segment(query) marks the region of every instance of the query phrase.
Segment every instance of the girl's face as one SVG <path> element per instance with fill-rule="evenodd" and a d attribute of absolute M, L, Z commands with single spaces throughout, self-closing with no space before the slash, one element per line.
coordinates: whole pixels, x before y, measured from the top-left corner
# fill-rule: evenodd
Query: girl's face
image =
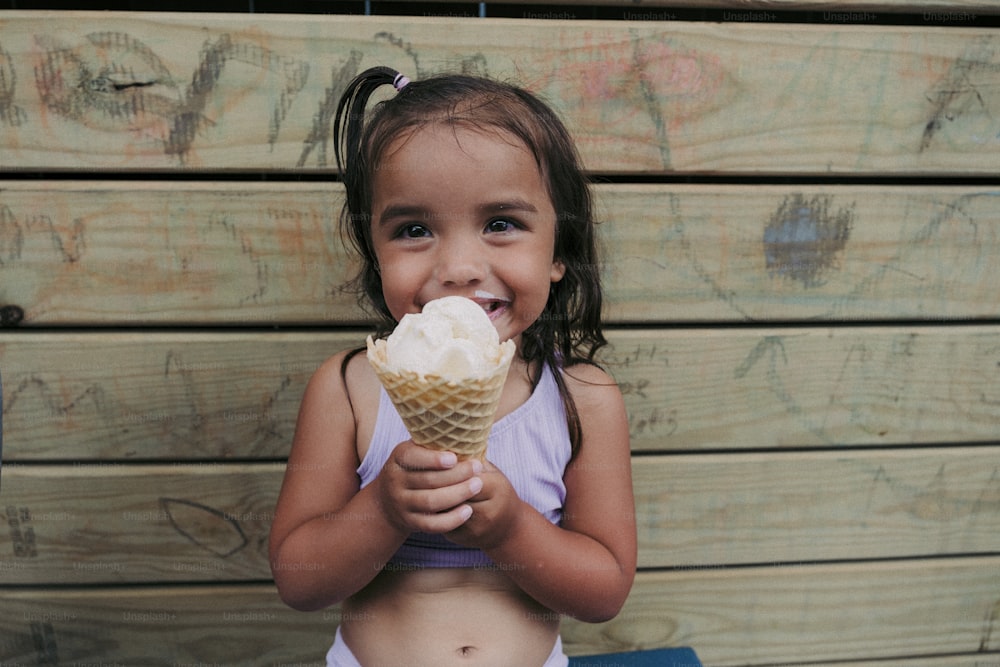
<path fill-rule="evenodd" d="M 397 322 L 404 314 L 420 312 L 426 302 L 447 295 L 467 296 L 479 302 L 489 315 L 503 340 L 511 338 L 520 343 L 520 334 L 543 313 L 551 284 L 564 277 L 564 265 L 554 257 L 556 216 L 542 176 L 528 148 L 505 131 L 430 124 L 405 135 L 389 145 L 374 173 L 371 230 L 386 304 Z"/>

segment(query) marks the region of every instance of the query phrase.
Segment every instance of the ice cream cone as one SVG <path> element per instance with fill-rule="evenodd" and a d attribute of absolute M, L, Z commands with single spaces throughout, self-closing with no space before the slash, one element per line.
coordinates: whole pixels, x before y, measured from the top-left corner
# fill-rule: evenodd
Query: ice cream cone
<path fill-rule="evenodd" d="M 370 336 L 367 342 L 369 359 L 376 374 L 394 404 L 415 444 L 434 449 L 453 451 L 462 460 L 473 458 L 485 460 L 488 436 L 493 423 L 515 347 L 512 340 L 500 345 L 501 355 L 495 368 L 486 376 L 456 380 L 434 375 L 422 375 L 409 371 L 395 371 L 387 366 L 385 340 L 373 341 Z"/>

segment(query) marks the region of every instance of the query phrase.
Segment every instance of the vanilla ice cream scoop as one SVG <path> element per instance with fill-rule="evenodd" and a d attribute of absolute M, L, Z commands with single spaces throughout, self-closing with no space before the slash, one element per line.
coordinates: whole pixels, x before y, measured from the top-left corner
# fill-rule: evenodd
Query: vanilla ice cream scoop
<path fill-rule="evenodd" d="M 422 376 L 432 375 L 453 380 L 481 377 L 493 372 L 504 356 L 500 345 L 499 334 L 480 305 L 466 297 L 450 296 L 427 302 L 420 313 L 404 315 L 393 332 L 386 340 L 386 362 L 388 368 L 397 372 L 410 371 Z"/>

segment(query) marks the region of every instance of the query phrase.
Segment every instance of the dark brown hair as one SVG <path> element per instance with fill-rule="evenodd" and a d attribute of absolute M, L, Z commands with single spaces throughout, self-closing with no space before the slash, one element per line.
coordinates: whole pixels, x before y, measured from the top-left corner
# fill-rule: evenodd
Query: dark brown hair
<path fill-rule="evenodd" d="M 503 130 L 522 140 L 532 154 L 545 181 L 557 217 L 554 255 L 567 269 L 561 281 L 552 283 L 544 313 L 524 331 L 519 352 L 525 361 L 557 368 L 575 363 L 594 363 L 597 350 L 606 344 L 601 328 L 602 301 L 591 192 L 574 144 L 565 126 L 548 106 L 536 96 L 519 87 L 485 78 L 458 74 L 439 75 L 405 84 L 396 94 L 366 109 L 374 91 L 399 80 L 400 74 L 391 68 L 377 67 L 362 72 L 348 86 L 339 103 L 333 130 L 337 162 L 346 190 L 346 201 L 341 216 L 341 232 L 363 262 L 351 285 L 378 319 L 379 333 L 387 333 L 396 324 L 384 300 L 381 280 L 371 236 L 372 181 L 382 155 L 391 142 L 424 125 L 437 123 Z M 580 438 L 579 417 L 559 371 L 554 373 L 565 405 L 574 452 L 578 449 Z"/>

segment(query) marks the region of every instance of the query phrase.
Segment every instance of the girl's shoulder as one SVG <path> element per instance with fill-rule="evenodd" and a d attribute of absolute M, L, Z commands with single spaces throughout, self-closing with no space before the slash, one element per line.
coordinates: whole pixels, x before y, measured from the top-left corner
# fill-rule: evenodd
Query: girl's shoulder
<path fill-rule="evenodd" d="M 311 381 L 326 385 L 338 385 L 349 390 L 351 387 L 377 381 L 365 354 L 365 347 L 341 350 L 325 360 L 314 373 Z"/>
<path fill-rule="evenodd" d="M 579 444 L 564 479 L 567 484 L 567 492 L 593 491 L 595 484 L 604 484 L 604 477 L 628 470 L 630 458 L 630 441 L 628 415 L 621 390 L 610 374 L 597 365 L 583 362 L 566 366 L 563 370 L 564 384 L 573 402 L 569 408 L 578 420 Z"/>
<path fill-rule="evenodd" d="M 577 362 L 562 367 L 561 370 L 567 385 L 571 390 L 576 389 L 604 388 L 608 390 L 618 391 L 618 386 L 615 380 L 602 368 L 596 364 L 584 362 Z"/>
<path fill-rule="evenodd" d="M 370 405 L 373 397 L 377 400 L 379 383 L 367 359 L 364 348 L 355 348 L 340 351 L 324 361 L 314 373 L 309 383 L 307 392 L 317 393 L 339 402 L 345 400 L 357 417 L 359 407 Z"/>
<path fill-rule="evenodd" d="M 581 415 L 586 411 L 595 408 L 599 411 L 610 402 L 617 403 L 622 400 L 620 388 L 614 379 L 603 369 L 599 365 L 583 362 L 579 362 L 564 366 L 561 370 L 566 388 L 572 397 Z"/>
<path fill-rule="evenodd" d="M 341 425 L 336 431 L 351 436 L 351 444 L 359 461 L 363 458 L 365 450 L 373 432 L 377 413 L 380 386 L 363 348 L 345 350 L 337 353 L 322 363 L 310 380 L 303 398 L 302 415 L 310 415 L 318 428 L 327 423 L 326 432 L 333 432 L 334 421 Z"/>

